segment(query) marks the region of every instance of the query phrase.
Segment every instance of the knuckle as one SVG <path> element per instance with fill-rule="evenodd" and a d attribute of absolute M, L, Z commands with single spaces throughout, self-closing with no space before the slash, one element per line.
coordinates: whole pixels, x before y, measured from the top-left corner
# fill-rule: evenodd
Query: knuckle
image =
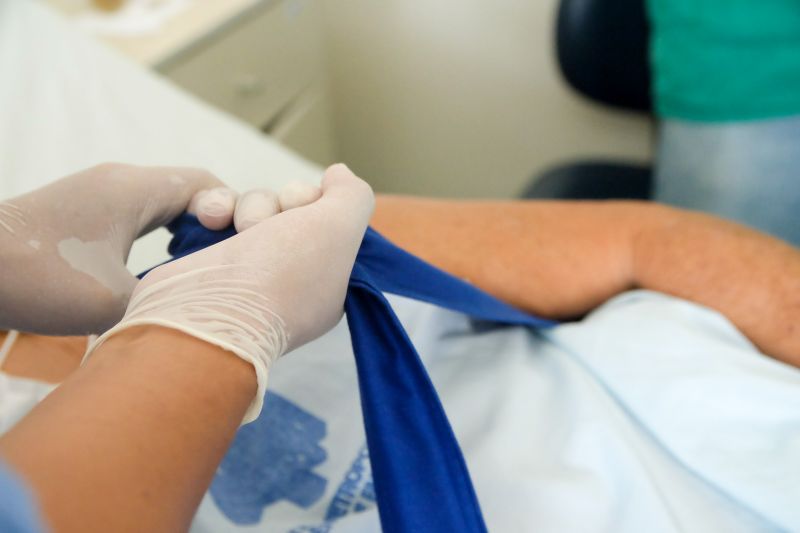
<path fill-rule="evenodd" d="M 89 168 L 87 171 L 93 173 L 99 174 L 105 177 L 118 177 L 116 176 L 127 174 L 136 167 L 132 165 L 116 162 L 103 162 Z"/>
<path fill-rule="evenodd" d="M 207 169 L 200 167 L 178 167 L 173 170 L 184 177 L 196 180 L 202 183 L 221 185 L 222 181 L 217 176 Z"/>

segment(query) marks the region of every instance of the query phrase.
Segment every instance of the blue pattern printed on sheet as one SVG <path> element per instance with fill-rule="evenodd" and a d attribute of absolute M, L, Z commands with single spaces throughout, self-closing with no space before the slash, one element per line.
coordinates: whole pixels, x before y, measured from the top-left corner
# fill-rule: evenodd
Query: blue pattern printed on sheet
<path fill-rule="evenodd" d="M 326 513 L 325 519 L 331 521 L 350 513 L 361 512 L 373 506 L 376 500 L 368 451 L 365 443 L 361 449 L 335 494 Z"/>
<path fill-rule="evenodd" d="M 308 508 L 322 497 L 327 483 L 326 479 L 313 472 L 314 468 L 326 460 L 328 454 L 319 444 L 326 434 L 325 422 L 276 393 L 269 392 L 265 398 L 264 409 L 257 420 L 240 428 L 231 447 L 219 467 L 210 489 L 211 494 L 218 507 L 232 522 L 239 524 L 254 524 L 259 522 L 264 508 L 274 503 L 285 500 L 303 508 Z"/>
<path fill-rule="evenodd" d="M 333 522 L 349 514 L 361 512 L 376 506 L 376 497 L 367 447 L 365 443 L 361 448 L 336 491 L 332 499 L 325 516 L 325 520 L 322 524 L 311 526 L 303 526 L 293 529 L 288 533 L 328 533 L 332 528 Z"/>
<path fill-rule="evenodd" d="M 297 528 L 292 529 L 287 533 L 329 533 L 332 528 L 332 522 L 327 522 L 323 524 L 318 526 L 301 526 Z"/>

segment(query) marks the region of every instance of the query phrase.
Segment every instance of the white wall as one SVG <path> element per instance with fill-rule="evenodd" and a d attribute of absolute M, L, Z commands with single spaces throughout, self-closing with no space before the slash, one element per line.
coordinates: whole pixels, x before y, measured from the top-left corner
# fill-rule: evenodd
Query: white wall
<path fill-rule="evenodd" d="M 562 161 L 581 156 L 620 156 L 639 161 L 650 158 L 650 132 L 644 119 L 598 108 L 571 94 L 558 77 L 552 54 L 552 24 L 557 0 L 325 0 L 336 132 L 340 156 L 378 190 L 447 196 L 513 196 L 535 172 Z"/>

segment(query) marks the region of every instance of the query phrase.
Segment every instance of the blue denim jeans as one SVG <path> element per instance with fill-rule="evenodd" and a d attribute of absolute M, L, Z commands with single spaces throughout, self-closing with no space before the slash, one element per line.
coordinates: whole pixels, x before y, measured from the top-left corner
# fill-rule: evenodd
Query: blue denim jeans
<path fill-rule="evenodd" d="M 800 116 L 757 121 L 710 124 L 665 119 L 661 127 L 656 167 L 656 183 L 655 200 L 669 204 L 709 212 L 737 221 L 784 239 L 796 245 L 800 245 Z"/>

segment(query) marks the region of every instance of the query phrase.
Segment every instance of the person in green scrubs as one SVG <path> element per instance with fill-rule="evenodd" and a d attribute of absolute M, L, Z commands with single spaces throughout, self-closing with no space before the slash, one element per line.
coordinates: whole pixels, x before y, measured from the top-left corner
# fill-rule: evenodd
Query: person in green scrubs
<path fill-rule="evenodd" d="M 742 222 L 782 238 L 796 245 L 800 244 L 800 65 L 800 0 L 647 0 L 652 30 L 650 48 L 656 113 L 662 120 L 656 168 L 656 200 L 670 204 L 707 211 Z"/>

